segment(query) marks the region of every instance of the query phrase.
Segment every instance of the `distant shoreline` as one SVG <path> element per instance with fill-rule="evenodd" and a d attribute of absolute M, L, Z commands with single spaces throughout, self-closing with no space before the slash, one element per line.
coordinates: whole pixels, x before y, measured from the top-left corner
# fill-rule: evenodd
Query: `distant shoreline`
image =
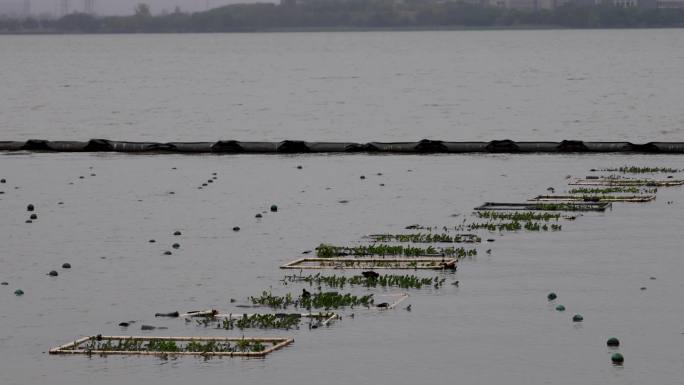
<path fill-rule="evenodd" d="M 280 28 L 258 29 L 246 29 L 227 31 L 161 31 L 116 32 L 106 31 L 101 32 L 67 31 L 56 30 L 48 31 L 0 31 L 0 36 L 17 36 L 80 35 L 153 35 L 196 34 L 248 34 L 271 33 L 316 33 L 373 32 L 428 32 L 451 31 L 515 31 L 560 30 L 568 31 L 573 30 L 644 30 L 667 29 L 684 29 L 684 24 L 675 26 L 649 26 L 627 27 L 594 27 L 588 28 L 568 27 L 553 25 L 528 25 L 506 26 L 472 27 L 465 26 L 443 27 L 394 27 L 390 28 L 382 27 L 373 28 L 369 27 L 340 27 L 318 28 Z"/>

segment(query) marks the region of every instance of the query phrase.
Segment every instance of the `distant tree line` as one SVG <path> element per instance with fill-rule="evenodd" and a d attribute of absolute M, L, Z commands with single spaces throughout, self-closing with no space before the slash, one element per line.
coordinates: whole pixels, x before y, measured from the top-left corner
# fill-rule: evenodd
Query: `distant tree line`
<path fill-rule="evenodd" d="M 461 2 L 429 2 L 418 0 L 398 2 L 394 0 L 309 0 L 305 2 L 290 0 L 279 5 L 267 3 L 230 5 L 196 13 L 183 13 L 178 8 L 173 12 L 153 16 L 148 5 L 142 4 L 137 5 L 133 15 L 97 17 L 88 14 L 74 13 L 55 20 L 17 19 L 0 19 L 0 32 L 23 33 L 141 33 L 265 31 L 273 30 L 328 29 L 356 29 L 465 28 L 502 28 L 529 27 L 602 28 L 684 27 L 684 9 L 648 9 L 607 5 L 585 6 L 567 4 L 552 10 L 525 11 Z"/>

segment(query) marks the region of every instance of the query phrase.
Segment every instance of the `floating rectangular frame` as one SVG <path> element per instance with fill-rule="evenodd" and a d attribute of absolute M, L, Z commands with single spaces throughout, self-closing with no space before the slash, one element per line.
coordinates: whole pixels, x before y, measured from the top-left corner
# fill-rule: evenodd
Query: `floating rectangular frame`
<path fill-rule="evenodd" d="M 591 186 L 619 186 L 636 187 L 643 186 L 664 187 L 679 186 L 684 185 L 684 180 L 668 179 L 626 179 L 604 178 L 597 178 L 595 179 L 574 179 L 569 182 L 568 185 Z"/>
<path fill-rule="evenodd" d="M 473 209 L 478 210 L 515 210 L 538 211 L 604 211 L 613 205 L 609 202 L 584 202 L 558 203 L 563 204 L 574 206 L 574 209 L 570 210 L 544 208 L 545 203 L 510 203 L 486 202 L 482 205 Z"/>
<path fill-rule="evenodd" d="M 631 202 L 635 203 L 642 202 L 648 202 L 655 199 L 655 195 L 608 195 L 604 196 L 598 195 L 540 195 L 528 200 L 532 202 L 588 202 L 592 203 L 605 202 Z"/>
<path fill-rule="evenodd" d="M 297 259 L 280 266 L 281 269 L 403 269 L 442 270 L 451 266 L 456 266 L 456 258 L 437 257 L 423 258 L 312 258 L 305 257 Z M 420 263 L 428 264 L 429 263 L 434 264 L 427 266 L 421 266 Z M 304 265 L 307 263 L 316 263 L 320 263 L 317 265 Z M 409 265 L 416 262 L 414 267 Z M 346 263 L 352 263 L 348 267 Z"/>
<path fill-rule="evenodd" d="M 116 351 L 76 349 L 83 343 L 98 337 L 97 336 L 87 336 L 49 350 L 49 354 L 58 355 L 146 355 L 157 356 L 166 354 L 176 356 L 231 357 L 263 357 L 294 342 L 293 337 L 271 338 L 245 338 L 223 337 L 169 337 L 147 336 L 99 336 L 101 340 L 136 340 L 149 341 L 154 340 L 177 341 L 231 342 L 245 340 L 259 342 L 274 343 L 272 346 L 260 352 L 174 352 L 132 351 Z"/>

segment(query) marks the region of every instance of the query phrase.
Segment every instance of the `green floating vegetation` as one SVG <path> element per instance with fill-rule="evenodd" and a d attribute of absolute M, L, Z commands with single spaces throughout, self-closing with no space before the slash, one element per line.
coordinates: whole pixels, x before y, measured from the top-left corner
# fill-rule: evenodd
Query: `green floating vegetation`
<path fill-rule="evenodd" d="M 201 326 L 209 326 L 215 324 L 218 329 L 232 330 L 236 328 L 241 330 L 253 328 L 264 329 L 278 329 L 289 330 L 294 328 L 298 328 L 302 320 L 302 315 L 298 313 L 278 313 L 274 314 L 246 314 L 233 318 L 225 318 L 207 317 L 202 319 L 196 320 L 197 324 Z M 309 314 L 307 318 L 321 321 L 331 317 L 335 314 L 330 313 Z"/>
<path fill-rule="evenodd" d="M 424 243 L 477 243 L 481 242 L 481 238 L 475 234 L 459 234 L 451 235 L 444 233 L 439 234 L 425 233 L 414 233 L 410 234 L 377 234 L 369 235 L 369 238 L 376 242 L 401 242 Z"/>
<path fill-rule="evenodd" d="M 332 288 L 344 288 L 345 285 L 371 287 L 397 287 L 407 289 L 413 288 L 420 289 L 425 286 L 432 287 L 437 289 L 442 287 L 446 279 L 445 278 L 433 277 L 423 278 L 412 275 L 380 275 L 377 277 L 365 277 L 361 275 L 357 275 L 352 277 L 339 276 L 335 275 L 329 276 L 325 276 L 320 274 L 303 276 L 301 275 L 288 275 L 284 277 L 283 282 L 305 282 L 312 286 L 316 286 L 325 285 Z"/>
<path fill-rule="evenodd" d="M 644 188 L 621 186 L 614 186 L 616 187 L 596 188 L 573 188 L 568 191 L 569 194 L 596 195 L 603 195 L 615 193 L 647 194 L 652 194 L 657 193 L 658 188 Z"/>
<path fill-rule="evenodd" d="M 477 255 L 477 249 L 466 249 L 462 247 L 457 247 L 437 248 L 430 246 L 425 248 L 400 245 L 376 244 L 351 247 L 336 246 L 325 244 L 320 244 L 316 249 L 316 255 L 320 258 L 330 258 L 344 256 L 398 256 L 409 257 L 432 256 L 441 256 L 462 258 L 468 256 L 473 256 Z"/>
<path fill-rule="evenodd" d="M 676 173 L 682 171 L 674 168 L 666 167 L 651 167 L 629 166 L 623 166 L 616 168 L 609 168 L 599 169 L 598 171 L 610 172 L 633 173 L 631 174 L 646 173 Z M 592 171 L 596 171 L 594 168 Z"/>
<path fill-rule="evenodd" d="M 547 222 L 553 220 L 558 221 L 560 218 L 560 214 L 556 213 L 543 213 L 531 211 L 515 212 L 484 210 L 473 213 L 480 219 L 498 220 L 521 221 L 545 221 Z"/>
<path fill-rule="evenodd" d="M 336 309 L 341 307 L 354 306 L 363 306 L 370 307 L 374 302 L 373 295 L 356 296 L 348 293 L 342 294 L 335 292 L 320 292 L 299 296 L 297 300 L 293 300 L 290 292 L 284 296 L 275 296 L 265 290 L 260 297 L 250 297 L 249 300 L 254 304 L 268 306 L 275 309 L 282 308 L 286 308 L 292 305 L 303 308 L 310 309 Z"/>
<path fill-rule="evenodd" d="M 550 224 L 530 221 L 522 222 L 513 220 L 515 221 L 503 222 L 497 222 L 471 223 L 467 225 L 467 229 L 472 231 L 473 230 L 484 229 L 490 231 L 518 231 L 524 228 L 525 230 L 532 231 L 562 231 L 562 225 L 556 224 Z"/>
<path fill-rule="evenodd" d="M 88 352 L 96 351 L 111 352 L 147 352 L 170 353 L 186 352 L 201 353 L 225 353 L 248 352 L 261 352 L 266 349 L 265 345 L 260 341 L 245 339 L 234 341 L 236 343 L 212 341 L 183 341 L 156 339 L 146 341 L 139 339 L 99 340 L 94 336 L 82 347 Z"/>

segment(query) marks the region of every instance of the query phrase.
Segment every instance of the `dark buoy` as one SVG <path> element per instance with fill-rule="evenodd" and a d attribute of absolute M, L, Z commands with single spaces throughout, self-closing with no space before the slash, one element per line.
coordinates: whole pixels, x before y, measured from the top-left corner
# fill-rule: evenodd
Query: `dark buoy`
<path fill-rule="evenodd" d="M 302 169 L 303 168 L 300 164 L 299 166 L 298 164 L 297 169 Z"/>
<path fill-rule="evenodd" d="M 27 211 L 31 212 L 35 210 L 35 208 L 33 204 L 28 204 L 27 207 Z"/>
<path fill-rule="evenodd" d="M 82 176 L 79 176 L 79 179 L 83 179 L 86 177 Z"/>
<path fill-rule="evenodd" d="M 386 185 L 384 183 L 380 183 L 379 186 L 383 187 Z"/>
<path fill-rule="evenodd" d="M 202 186 L 205 187 L 209 185 L 207 183 L 203 183 Z"/>
<path fill-rule="evenodd" d="M 58 205 L 63 205 L 64 203 L 65 202 L 60 202 L 62 201 L 58 202 Z"/>
<path fill-rule="evenodd" d="M 262 214 L 258 213 L 255 215 L 255 218 L 262 218 Z"/>
<path fill-rule="evenodd" d="M 554 300 L 558 297 L 557 296 L 554 292 L 552 292 L 547 295 L 547 298 L 549 301 Z"/>
<path fill-rule="evenodd" d="M 579 314 L 575 314 L 572 319 L 573 322 L 582 322 L 583 320 L 583 316 Z"/>
<path fill-rule="evenodd" d="M 151 243 L 155 243 L 157 241 L 153 239 L 151 239 L 147 242 Z"/>
<path fill-rule="evenodd" d="M 176 312 L 162 313 L 157 313 L 156 312 L 155 317 L 167 317 L 176 318 L 180 315 L 178 311 L 174 311 Z"/>
<path fill-rule="evenodd" d="M 624 357 L 623 355 L 619 353 L 616 353 L 611 356 L 611 361 L 616 365 L 622 365 L 624 362 Z"/>
<path fill-rule="evenodd" d="M 180 244 L 176 243 L 175 242 L 172 246 L 172 248 L 177 249 L 181 248 L 180 247 Z"/>
<path fill-rule="evenodd" d="M 656 280 L 656 277 L 652 276 L 648 279 L 652 280 Z"/>
<path fill-rule="evenodd" d="M 24 295 L 24 291 L 20 289 L 16 289 L 14 292 L 14 293 L 16 296 L 20 296 Z"/>
<path fill-rule="evenodd" d="M 557 306 L 556 306 L 555 310 L 559 311 L 561 312 L 566 310 L 564 305 L 559 305 Z"/>
<path fill-rule="evenodd" d="M 363 277 L 370 279 L 377 279 L 380 275 L 380 274 L 374 271 L 363 271 L 362 274 Z"/>
<path fill-rule="evenodd" d="M 273 204 L 275 205 L 271 205 L 270 210 L 272 212 L 277 212 L 278 210 L 278 209 L 277 205 Z"/>
<path fill-rule="evenodd" d="M 38 214 L 31 214 L 30 217 L 31 220 L 36 220 L 38 218 L 37 215 Z"/>
<path fill-rule="evenodd" d="M 180 231 L 175 231 L 173 235 L 175 236 L 179 236 L 182 235 Z"/>
<path fill-rule="evenodd" d="M 168 192 L 169 195 L 173 195 L 176 193 L 173 191 Z"/>
<path fill-rule="evenodd" d="M 172 255 L 172 252 L 170 251 L 166 251 L 165 250 L 164 255 L 168 255 L 166 256 L 171 255 Z"/>
<path fill-rule="evenodd" d="M 4 183 L 2 184 L 6 183 L 6 179 L 2 178 L 4 179 L 0 179 L 0 183 Z"/>
<path fill-rule="evenodd" d="M 235 232 L 236 232 L 240 231 L 240 227 L 236 226 L 231 229 Z"/>
<path fill-rule="evenodd" d="M 619 340 L 617 338 L 613 337 L 612 337 L 608 339 L 606 343 L 607 343 L 607 346 L 612 347 L 618 347 L 620 344 Z"/>
<path fill-rule="evenodd" d="M 365 177 L 366 176 L 362 175 L 360 177 L 361 180 L 365 179 Z"/>
<path fill-rule="evenodd" d="M 70 269 L 71 267 L 70 263 L 63 263 L 62 268 L 66 269 Z"/>
<path fill-rule="evenodd" d="M 208 183 L 213 183 L 213 180 L 211 179 L 206 182 Z"/>
<path fill-rule="evenodd" d="M 49 272 L 48 275 L 54 277 L 58 276 L 58 272 L 54 270 L 53 270 Z"/>
<path fill-rule="evenodd" d="M 639 289 L 643 291 L 647 289 L 646 287 L 642 287 Z"/>

